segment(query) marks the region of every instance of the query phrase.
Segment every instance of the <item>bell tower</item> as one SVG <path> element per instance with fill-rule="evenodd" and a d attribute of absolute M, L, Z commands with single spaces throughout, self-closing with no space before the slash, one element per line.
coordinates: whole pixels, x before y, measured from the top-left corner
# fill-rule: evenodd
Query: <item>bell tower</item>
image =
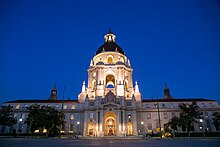
<path fill-rule="evenodd" d="M 96 50 L 96 55 L 91 59 L 89 68 L 88 69 L 88 82 L 86 90 L 82 90 L 82 91 L 78 97 L 80 102 L 84 102 L 86 94 L 88 94 L 89 100 L 94 100 L 97 98 L 104 98 L 109 91 L 110 91 L 117 97 L 122 97 L 126 99 L 132 99 L 132 97 L 134 93 L 134 88 L 135 90 L 135 96 L 139 97 L 140 93 L 138 87 L 139 86 L 133 86 L 132 74 L 133 70 L 131 66 L 131 64 L 129 60 L 125 55 L 124 51 L 123 50 L 116 42 L 116 37 L 112 32 L 110 29 L 109 31 L 104 37 L 104 44 L 98 48 L 97 52 Z"/>

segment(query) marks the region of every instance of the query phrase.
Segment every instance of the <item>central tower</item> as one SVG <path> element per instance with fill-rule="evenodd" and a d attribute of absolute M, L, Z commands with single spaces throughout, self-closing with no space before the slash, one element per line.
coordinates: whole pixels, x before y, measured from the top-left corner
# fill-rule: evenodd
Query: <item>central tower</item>
<path fill-rule="evenodd" d="M 134 89 L 132 78 L 132 74 L 133 68 L 132 70 L 131 65 L 129 60 L 125 55 L 125 54 L 123 50 L 116 42 L 116 36 L 109 29 L 109 31 L 104 37 L 104 44 L 97 49 L 96 54 L 91 60 L 90 65 L 88 69 L 88 85 L 86 89 L 85 81 L 83 84 L 82 89 L 82 91 L 78 97 L 79 102 L 84 102 L 85 100 L 86 95 L 88 94 L 89 101 L 90 100 L 94 100 L 97 98 L 103 98 L 105 97 L 107 93 L 111 91 L 116 97 L 122 97 L 125 99 L 132 99 L 133 93 L 135 97 L 137 102 L 141 101 L 141 97 L 137 83 L 137 81 Z"/>

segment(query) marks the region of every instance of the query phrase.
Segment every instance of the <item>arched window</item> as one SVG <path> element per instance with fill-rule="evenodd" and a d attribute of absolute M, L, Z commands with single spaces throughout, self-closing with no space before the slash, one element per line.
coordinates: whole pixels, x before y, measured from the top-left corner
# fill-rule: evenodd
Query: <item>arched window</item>
<path fill-rule="evenodd" d="M 108 61 L 107 59 L 108 63 L 113 63 L 113 58 L 111 57 L 112 56 L 108 57 Z"/>
<path fill-rule="evenodd" d="M 114 88 L 115 84 L 115 79 L 113 75 L 107 75 L 106 78 L 106 87 L 109 88 Z"/>

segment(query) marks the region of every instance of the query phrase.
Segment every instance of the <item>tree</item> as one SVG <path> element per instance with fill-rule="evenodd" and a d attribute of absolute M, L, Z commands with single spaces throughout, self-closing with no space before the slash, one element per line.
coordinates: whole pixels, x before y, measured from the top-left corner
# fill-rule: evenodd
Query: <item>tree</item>
<path fill-rule="evenodd" d="M 181 122 L 180 118 L 176 117 L 173 117 L 172 119 L 167 122 L 169 123 L 164 124 L 164 132 L 171 133 L 172 131 L 173 137 L 175 137 L 175 131 L 176 131 L 178 126 L 181 126 Z"/>
<path fill-rule="evenodd" d="M 44 128 L 47 129 L 47 136 L 50 135 L 54 135 L 58 133 L 59 131 L 59 127 L 65 123 L 64 118 L 65 118 L 63 113 L 61 112 L 60 112 L 53 107 L 47 106 L 33 105 L 28 108 L 29 112 L 29 114 L 26 122 L 31 128 L 31 132 L 34 133 L 34 131 L 40 128 Z"/>
<path fill-rule="evenodd" d="M 64 122 L 65 117 L 63 113 L 64 112 L 60 112 L 58 111 L 53 107 L 47 107 L 47 112 L 45 125 L 45 129 L 47 129 L 47 137 L 49 133 L 49 135 L 55 135 L 59 132 L 60 128 L 60 126 L 63 126 L 65 122 L 65 120 Z"/>
<path fill-rule="evenodd" d="M 44 127 L 45 113 L 47 111 L 43 110 L 46 108 L 44 107 L 39 107 L 41 106 L 36 104 L 34 105 L 33 105 L 27 108 L 27 109 L 29 112 L 28 119 L 27 117 L 26 123 L 30 126 L 31 132 L 32 133 L 34 133 L 34 131 L 40 128 L 43 128 Z"/>
<path fill-rule="evenodd" d="M 213 115 L 213 123 L 217 131 L 220 129 L 219 127 L 220 125 L 220 113 L 219 112 L 215 112 L 211 115 Z"/>
<path fill-rule="evenodd" d="M 202 114 L 199 110 L 199 105 L 198 107 L 195 101 L 193 101 L 192 104 L 187 104 L 183 103 L 179 106 L 181 110 L 179 121 L 179 126 L 185 127 L 188 135 L 189 137 L 189 132 L 192 131 L 193 123 L 198 123 L 198 119 L 202 118 L 201 116 Z"/>
<path fill-rule="evenodd" d="M 0 106 L 0 125 L 7 126 L 11 126 L 17 122 L 16 118 L 14 118 L 12 109 L 13 107 L 9 105 L 7 106 Z"/>

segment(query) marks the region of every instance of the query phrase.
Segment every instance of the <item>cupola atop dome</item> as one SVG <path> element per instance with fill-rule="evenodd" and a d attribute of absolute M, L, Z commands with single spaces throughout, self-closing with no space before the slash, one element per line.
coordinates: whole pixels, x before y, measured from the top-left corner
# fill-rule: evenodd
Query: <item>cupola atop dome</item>
<path fill-rule="evenodd" d="M 115 42 L 115 40 L 116 36 L 111 32 L 111 29 L 109 29 L 109 32 L 104 36 L 105 40 L 105 42 Z"/>
<path fill-rule="evenodd" d="M 96 52 L 96 55 L 100 53 L 107 52 L 116 52 L 120 53 L 124 55 L 124 52 L 120 46 L 116 44 L 116 37 L 111 31 L 111 29 L 109 29 L 109 31 L 104 37 L 105 41 L 104 43 L 101 47 L 100 46 Z"/>

